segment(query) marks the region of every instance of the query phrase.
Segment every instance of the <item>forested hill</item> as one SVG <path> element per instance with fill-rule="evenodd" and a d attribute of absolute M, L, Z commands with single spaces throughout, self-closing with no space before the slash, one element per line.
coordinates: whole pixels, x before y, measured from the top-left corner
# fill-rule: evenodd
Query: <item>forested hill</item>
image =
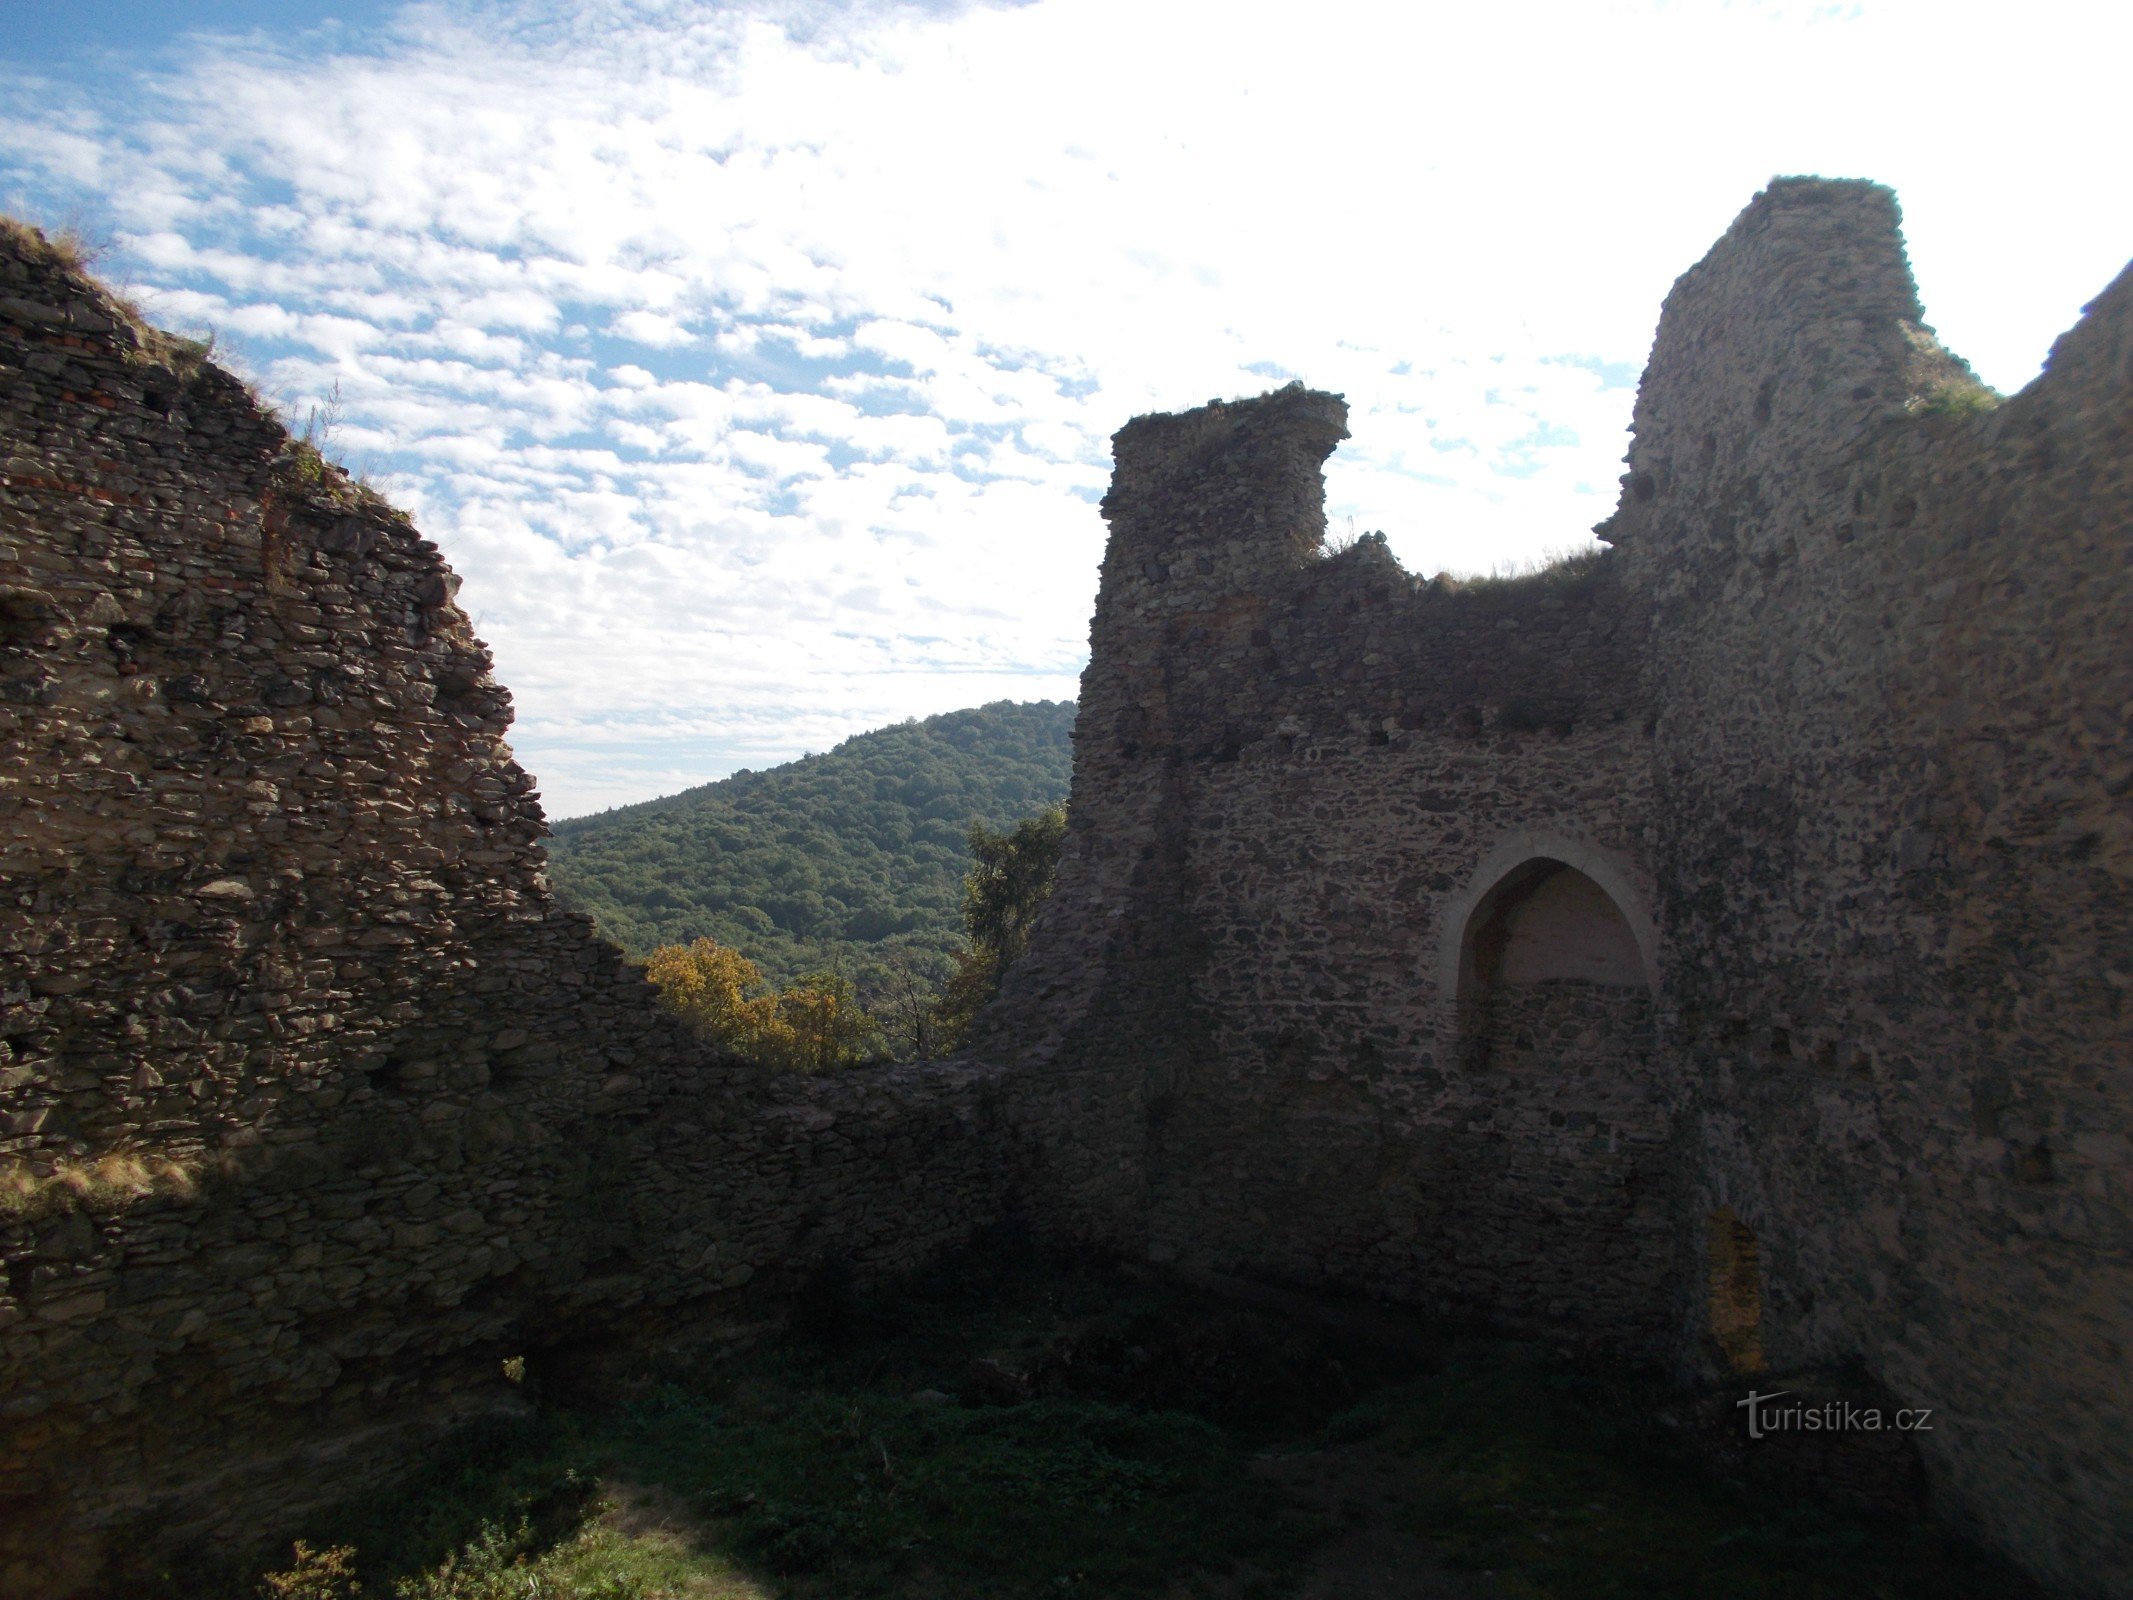
<path fill-rule="evenodd" d="M 998 828 L 1067 797 L 1073 702 L 1002 702 L 860 734 L 829 751 L 761 772 L 745 773 L 665 798 L 554 824 L 549 876 L 563 901 L 595 916 L 603 932 L 633 954 L 706 935 L 740 950 L 777 981 L 833 964 L 875 989 L 887 958 L 901 951 L 919 976 L 938 981 L 960 936 L 961 879 L 971 863 L 965 835 L 974 820 Z"/>

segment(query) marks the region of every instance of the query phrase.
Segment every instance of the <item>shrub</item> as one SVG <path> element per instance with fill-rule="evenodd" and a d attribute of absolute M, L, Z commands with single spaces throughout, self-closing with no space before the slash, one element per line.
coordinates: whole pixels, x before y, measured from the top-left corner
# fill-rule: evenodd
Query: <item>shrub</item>
<path fill-rule="evenodd" d="M 1914 416 L 1962 418 L 1981 415 L 1997 408 L 2003 399 L 1998 392 L 1982 382 L 1965 374 L 1936 383 L 1907 403 L 1906 410 Z"/>
<path fill-rule="evenodd" d="M 338 1545 L 316 1550 L 300 1539 L 294 1543 L 292 1564 L 283 1570 L 263 1575 L 257 1588 L 261 1600 L 360 1600 L 361 1590 L 354 1572 L 356 1552 L 352 1546 Z"/>

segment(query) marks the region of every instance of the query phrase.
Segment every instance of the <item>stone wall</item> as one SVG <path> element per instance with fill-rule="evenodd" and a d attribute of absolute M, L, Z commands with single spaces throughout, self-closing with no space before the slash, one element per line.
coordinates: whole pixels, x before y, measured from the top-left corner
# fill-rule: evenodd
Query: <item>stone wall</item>
<path fill-rule="evenodd" d="M 2133 1589 L 2133 1435 L 2128 1432 L 2133 1269 L 2133 917 L 2127 910 L 2133 867 L 2133 654 L 2125 647 L 2133 600 L 2133 276 L 2122 276 L 2055 347 L 2043 377 L 1993 411 L 1965 412 L 1960 371 L 1922 329 L 1889 194 L 1866 184 L 1777 184 L 1671 295 L 1640 398 L 1624 506 L 1608 529 L 1637 588 L 1651 596 L 1657 721 L 1652 869 L 1662 884 L 1672 1041 L 1693 1086 L 1695 1213 L 1728 1205 L 1757 1236 L 1765 1282 L 1763 1343 L 1774 1368 L 1851 1360 L 1939 1414 L 1925 1447 L 1943 1503 L 2044 1572 L 2098 1593 Z"/>
<path fill-rule="evenodd" d="M 1113 524 L 1081 701 L 1069 836 L 1060 887 L 1002 1009 L 1050 1024 L 1043 1070 L 1109 1070 L 1111 1103 L 1136 1105 L 1134 1248 L 1196 1270 L 1250 1270 L 1541 1322 L 1565 1312 L 1596 1340 L 1622 1346 L 1677 1321 L 1665 1273 L 1622 1270 L 1616 1229 L 1582 1230 L 1591 1208 L 1622 1216 L 1645 1253 L 1675 1248 L 1651 1227 L 1673 1097 L 1649 1080 L 1649 988 L 1637 1008 L 1592 1000 L 1607 1016 L 1586 1052 L 1634 1059 L 1634 1090 L 1607 1073 L 1535 1070 L 1523 1059 L 1478 1074 L 1463 1066 L 1460 996 L 1431 977 L 1464 936 L 1440 911 L 1510 844 L 1494 878 L 1549 850 L 1633 876 L 1649 789 L 1650 730 L 1641 722 L 1642 622 L 1604 565 L 1536 583 L 1457 586 L 1409 578 L 1374 536 L 1325 554 L 1320 465 L 1346 430 L 1340 402 L 1293 387 L 1262 399 L 1134 422 L 1117 438 L 1118 472 L 1105 508 Z M 1518 1187 L 1538 1162 L 1547 1201 Z M 1102 951 L 1101 982 L 1088 983 L 1090 951 Z"/>
<path fill-rule="evenodd" d="M 715 1320 L 727 1298 L 784 1294 L 832 1255 L 865 1272 L 903 1271 L 1001 1213 L 1024 1118 L 979 1067 L 778 1082 L 710 1056 L 651 1007 L 649 988 L 547 892 L 534 785 L 502 743 L 510 706 L 453 595 L 458 582 L 404 518 L 307 452 L 201 351 L 148 329 L 32 234 L 9 227 L 0 242 L 0 1146 L 0 1595 L 59 1596 L 192 1538 L 229 1548 L 405 1464 L 413 1440 L 517 1401 L 500 1361 L 657 1324 L 664 1307 Z"/>
<path fill-rule="evenodd" d="M 2133 1587 L 2133 1437 L 2127 1432 L 2133 960 L 2128 448 L 2133 281 L 2121 278 L 2056 349 L 2045 377 L 1997 409 L 1922 325 L 1888 192 L 1867 184 L 1778 181 L 1673 289 L 1644 382 L 1610 554 L 1557 575 L 1463 588 L 1404 575 L 1376 539 L 1327 553 L 1317 468 L 1345 432 L 1339 400 L 1297 388 L 1122 429 L 1060 889 L 1009 989 L 1029 1069 L 1112 1083 L 1092 1096 L 1123 1116 L 1110 1236 L 1157 1259 L 1541 1323 L 1699 1375 L 1856 1372 L 1940 1419 L 1919 1441 L 1943 1513 L 2079 1593 Z M 1626 933 L 1584 977 L 1523 971 L 1476 947 L 1517 884 L 1568 867 L 1606 896 Z M 1711 1324 L 1716 1244 L 1731 1274 Z M 1526 947 L 1576 953 L 1590 928 Z"/>

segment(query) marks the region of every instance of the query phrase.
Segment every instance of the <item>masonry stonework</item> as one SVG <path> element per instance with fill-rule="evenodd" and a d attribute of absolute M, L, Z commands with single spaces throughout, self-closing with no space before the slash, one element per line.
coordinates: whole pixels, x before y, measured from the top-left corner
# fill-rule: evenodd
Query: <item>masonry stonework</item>
<path fill-rule="evenodd" d="M 422 1439 L 475 1416 L 522 1405 L 500 1362 L 659 1326 L 666 1307 L 715 1321 L 728 1300 L 784 1296 L 827 1259 L 870 1273 L 907 1270 L 996 1215 L 1017 1139 L 992 1078 L 977 1068 L 776 1082 L 708 1054 L 652 1007 L 649 986 L 548 893 L 534 786 L 502 742 L 510 705 L 453 597 L 458 581 L 402 517 L 322 466 L 198 351 L 146 329 L 31 235 L 0 236 L 0 1131 L 9 1189 L 0 1234 L 0 1594 L 45 1597 L 131 1584 L 131 1571 L 190 1541 L 234 1551 L 352 1489 L 403 1470 Z"/>
<path fill-rule="evenodd" d="M 2133 1592 L 2133 1005 L 2133 649 L 2133 272 L 2093 303 L 2031 387 L 1994 409 L 1923 325 L 1888 191 L 1866 184 L 1779 180 L 1675 287 L 1661 317 L 1607 555 L 1551 577 L 1461 587 L 1407 576 L 1375 539 L 1327 552 L 1317 469 L 1345 432 L 1340 401 L 1301 389 L 1134 422 L 1121 431 L 1060 888 L 1014 975 L 995 1045 L 1033 1072 L 1110 1071 L 1107 1105 L 1132 1107 L 1127 1181 L 1106 1186 L 1115 1247 L 1192 1269 L 1278 1277 L 1552 1329 L 1669 1364 L 1686 1377 L 1852 1373 L 1936 1414 L 1923 1459 L 1942 1512 L 2075 1593 Z"/>
<path fill-rule="evenodd" d="M 538 800 L 502 740 L 509 713 L 434 545 L 304 451 L 199 354 L 146 329 L 33 238 L 0 240 L 0 1107 L 18 1198 L 0 1218 L 0 1594 L 62 1594 L 115 1582 L 127 1551 L 276 1530 L 350 1484 L 387 1478 L 413 1439 L 516 1402 L 500 1358 L 694 1326 L 779 1300 L 828 1259 L 889 1275 L 1010 1215 L 1061 1245 L 1478 1315 L 1669 1365 L 1688 1380 L 1850 1371 L 1937 1415 L 1923 1458 L 1941 1511 L 2076 1594 L 2133 1590 L 2133 1247 L 2133 915 L 2133 653 L 2127 650 L 2133 275 L 2107 289 L 2027 391 L 1987 410 L 1923 325 L 1886 190 L 1785 179 L 1760 196 L 1666 302 L 1604 557 L 1524 581 L 1463 585 L 1408 576 L 1377 537 L 1326 550 L 1321 465 L 1346 433 L 1341 401 L 1297 387 L 1122 429 L 1059 887 L 966 1061 L 779 1081 L 709 1056 L 544 884 Z"/>

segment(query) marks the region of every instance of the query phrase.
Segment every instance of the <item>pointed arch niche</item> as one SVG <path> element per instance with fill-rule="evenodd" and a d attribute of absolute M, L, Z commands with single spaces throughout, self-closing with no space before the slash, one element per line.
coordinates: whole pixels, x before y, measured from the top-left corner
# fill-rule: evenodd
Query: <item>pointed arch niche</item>
<path fill-rule="evenodd" d="M 1681 1258 L 1674 1111 L 1678 1098 L 1668 1062 L 1656 1046 L 1654 933 L 1627 861 L 1556 836 L 1525 832 L 1506 838 L 1478 865 L 1466 889 L 1439 907 L 1438 993 L 1456 1009 L 1457 1053 L 1469 1140 L 1448 1149 L 1442 1227 L 1449 1256 L 1475 1265 L 1474 1298 L 1546 1318 L 1570 1306 L 1584 1329 L 1656 1349 L 1677 1312 Z"/>
<path fill-rule="evenodd" d="M 1610 986 L 1640 986 L 1654 996 L 1658 988 L 1657 934 L 1625 861 L 1613 852 L 1550 833 L 1522 833 L 1503 840 L 1477 867 L 1465 891 L 1447 902 L 1440 913 L 1435 978 L 1440 995 L 1468 1003 L 1496 984 L 1569 978 Z"/>
<path fill-rule="evenodd" d="M 1564 1051 L 1584 1055 L 1598 1042 L 1593 1025 L 1618 1048 L 1648 1031 L 1655 980 L 1652 930 L 1621 866 L 1599 852 L 1561 840 L 1510 840 L 1485 863 L 1446 927 L 1440 989 L 1456 998 L 1463 1062 L 1476 1068 L 1523 1059 L 1539 1066 Z"/>
<path fill-rule="evenodd" d="M 1464 997 L 1503 984 L 1522 985 L 1561 979 L 1610 987 L 1650 989 L 1641 954 L 1627 918 L 1597 881 L 1563 862 L 1542 858 L 1527 862 L 1499 881 L 1470 917 L 1462 952 L 1459 990 Z"/>

